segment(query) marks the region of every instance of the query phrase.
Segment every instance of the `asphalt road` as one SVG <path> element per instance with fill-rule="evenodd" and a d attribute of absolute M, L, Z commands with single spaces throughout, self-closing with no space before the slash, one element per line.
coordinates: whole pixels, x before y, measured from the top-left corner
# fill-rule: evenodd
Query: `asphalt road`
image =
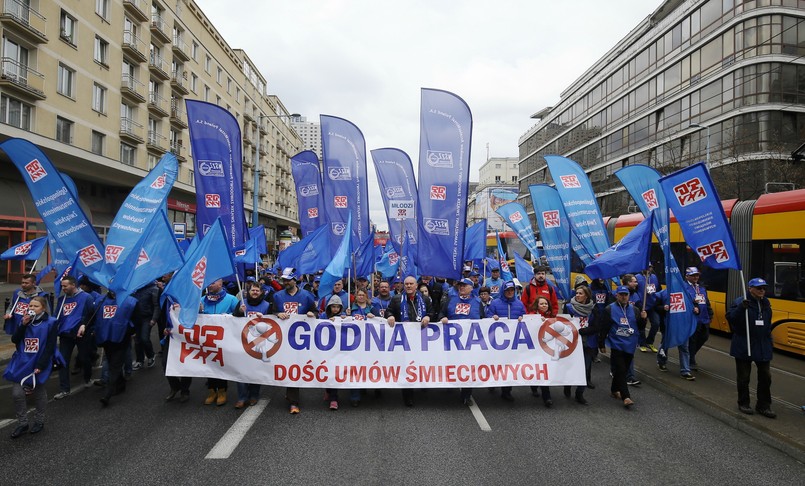
<path fill-rule="evenodd" d="M 561 388 L 553 389 L 554 407 L 548 410 L 525 388 L 515 388 L 516 402 L 509 404 L 484 389 L 475 391 L 477 413 L 460 404 L 458 390 L 417 391 L 415 408 L 404 408 L 398 390 L 385 390 L 379 399 L 370 391 L 357 409 L 350 408 L 344 392 L 340 411 L 328 411 L 320 389 L 302 390 L 302 414 L 289 416 L 281 389 L 263 386 L 262 403 L 243 412 L 234 409 L 235 385 L 230 384 L 229 403 L 225 407 L 203 406 L 204 379 L 194 379 L 189 403 L 164 403 L 169 388 L 159 367 L 136 372 L 125 394 L 114 397 L 110 408 L 100 407 L 101 388 L 77 386 L 70 397 L 49 403 L 45 431 L 13 440 L 8 437 L 15 425 L 8 420 L 0 430 L 0 453 L 5 473 L 1 484 L 141 484 L 145 483 L 198 484 L 546 484 L 590 483 L 605 484 L 803 484 L 805 465 L 651 386 L 633 387 L 634 410 L 628 411 L 608 394 L 608 362 L 594 365 L 595 390 L 586 391 L 590 406 L 582 406 L 563 396 Z M 0 420 L 12 417 L 9 388 L 0 386 Z M 54 378 L 48 383 L 51 397 L 57 388 Z M 490 430 L 482 430 L 483 419 Z"/>

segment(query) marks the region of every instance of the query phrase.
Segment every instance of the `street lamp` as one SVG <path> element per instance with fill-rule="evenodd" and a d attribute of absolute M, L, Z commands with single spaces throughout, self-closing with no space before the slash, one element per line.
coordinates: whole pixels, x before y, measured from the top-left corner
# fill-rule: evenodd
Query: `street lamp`
<path fill-rule="evenodd" d="M 710 127 L 696 123 L 689 126 L 692 128 L 702 128 L 706 129 L 706 138 L 707 136 L 706 145 L 706 166 L 709 171 L 710 159 Z"/>
<path fill-rule="evenodd" d="M 254 170 L 253 197 L 252 227 L 257 227 L 259 223 L 258 194 L 260 175 L 260 150 L 261 146 L 260 137 L 260 130 L 263 118 L 296 118 L 302 115 L 295 113 L 294 114 L 266 115 L 258 115 L 258 126 L 256 143 L 257 147 L 256 153 Z"/>

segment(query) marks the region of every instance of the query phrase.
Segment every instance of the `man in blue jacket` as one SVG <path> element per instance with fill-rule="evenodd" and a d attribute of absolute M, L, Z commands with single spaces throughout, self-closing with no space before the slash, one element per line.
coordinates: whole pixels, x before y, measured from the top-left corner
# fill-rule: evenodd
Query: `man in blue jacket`
<path fill-rule="evenodd" d="M 59 370 L 59 382 L 60 392 L 54 395 L 54 399 L 62 399 L 70 395 L 71 388 L 70 381 L 70 365 L 73 349 L 78 346 L 78 357 L 83 369 L 84 382 L 89 383 L 92 373 L 92 366 L 91 357 L 87 355 L 91 348 L 88 344 L 91 339 L 85 337 L 86 329 L 90 324 L 94 307 L 93 297 L 79 288 L 76 279 L 70 275 L 62 279 L 61 284 L 62 295 L 56 306 L 56 318 L 58 323 L 59 343 L 59 351 L 67 364 Z"/>

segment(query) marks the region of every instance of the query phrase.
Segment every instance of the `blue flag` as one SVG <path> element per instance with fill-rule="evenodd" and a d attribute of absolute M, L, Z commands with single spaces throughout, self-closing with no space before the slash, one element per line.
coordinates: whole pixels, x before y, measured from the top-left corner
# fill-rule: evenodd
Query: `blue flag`
<path fill-rule="evenodd" d="M 501 241 L 498 233 L 496 230 L 496 239 L 498 252 L 498 256 L 501 272 L 501 278 L 505 281 L 512 281 L 513 279 L 508 263 L 505 252 L 503 251 Z"/>
<path fill-rule="evenodd" d="M 465 258 L 462 252 L 464 246 L 470 165 L 470 153 L 472 134 L 472 113 L 464 100 L 450 92 L 432 89 L 422 89 L 420 115 L 420 143 L 418 176 L 419 186 L 418 222 L 419 228 L 417 245 L 419 254 L 423 256 L 420 270 L 427 275 L 449 278 L 460 278 Z"/>
<path fill-rule="evenodd" d="M 545 184 L 529 185 L 530 192 L 541 237 L 548 264 L 552 271 L 560 297 L 564 300 L 569 300 L 572 296 L 570 288 L 570 259 L 571 227 L 561 200 L 557 191 L 553 188 Z"/>
<path fill-rule="evenodd" d="M 37 146 L 26 140 L 13 138 L 7 140 L 0 145 L 20 172 L 30 191 L 33 201 L 48 230 L 58 239 L 58 243 L 68 258 L 78 257 L 77 263 L 94 282 L 102 283 L 101 273 L 103 264 L 104 247 L 88 218 L 62 177 L 45 154 Z"/>
<path fill-rule="evenodd" d="M 689 337 L 696 331 L 697 319 L 693 312 L 693 301 L 685 290 L 685 283 L 671 250 L 669 231 L 670 213 L 660 181 L 661 174 L 653 168 L 640 164 L 634 164 L 618 170 L 615 175 L 619 178 L 640 209 L 644 217 L 653 214 L 653 229 L 664 255 L 664 264 L 666 288 L 671 303 L 666 318 L 666 331 L 663 335 L 663 346 L 668 349 L 688 342 Z"/>
<path fill-rule="evenodd" d="M 175 155 L 171 153 L 166 153 L 159 162 L 131 191 L 120 207 L 110 227 L 106 240 L 104 274 L 107 280 L 103 284 L 108 287 L 108 281 L 121 271 L 121 266 L 131 253 L 137 253 L 142 246 L 147 229 L 152 221 L 159 218 L 159 210 L 165 207 L 166 201 L 178 174 L 178 161 Z"/>
<path fill-rule="evenodd" d="M 165 210 L 160 209 L 145 230 L 138 251 L 129 252 L 125 260 L 119 263 L 117 274 L 110 279 L 109 289 L 116 293 L 116 300 L 119 305 L 130 295 L 138 289 L 152 282 L 163 275 L 181 267 L 184 262 L 183 255 L 174 236 L 172 225 L 168 220 Z"/>
<path fill-rule="evenodd" d="M 243 197 L 242 143 L 240 127 L 237 120 L 228 110 L 214 104 L 193 100 L 186 100 L 187 116 L 194 164 L 197 208 L 196 219 L 196 226 L 199 237 L 203 238 L 213 224 L 220 216 L 230 249 L 246 241 L 246 226 Z"/>
<path fill-rule="evenodd" d="M 291 157 L 291 167 L 297 195 L 298 211 L 302 236 L 306 236 L 324 224 L 328 222 L 323 203 L 323 193 L 321 175 L 318 157 L 314 151 L 306 150 Z"/>
<path fill-rule="evenodd" d="M 539 259 L 540 254 L 532 226 L 525 209 L 520 203 L 514 202 L 510 202 L 499 207 L 495 212 L 502 217 L 504 221 L 517 235 L 531 254 L 533 258 Z"/>
<path fill-rule="evenodd" d="M 324 296 L 331 294 L 333 290 L 333 286 L 335 282 L 343 278 L 350 266 L 350 254 L 352 230 L 352 222 L 351 215 L 347 215 L 347 220 L 344 237 L 336 250 L 336 251 L 321 277 L 319 289 L 319 295 Z M 344 303 L 345 307 L 349 303 Z"/>
<path fill-rule="evenodd" d="M 375 269 L 385 278 L 390 278 L 397 275 L 399 266 L 399 255 L 395 250 L 393 245 L 389 244 L 377 264 Z"/>
<path fill-rule="evenodd" d="M 260 263 L 262 260 L 260 254 L 257 250 L 258 242 L 256 239 L 250 239 L 232 249 L 234 263 L 239 263 L 252 265 L 256 263 Z"/>
<path fill-rule="evenodd" d="M 35 279 L 36 285 L 39 285 L 42 279 L 50 273 L 57 269 L 56 268 L 55 264 L 51 263 L 43 268 L 40 272 L 36 274 L 36 278 Z"/>
<path fill-rule="evenodd" d="M 521 256 L 515 251 L 514 254 L 515 265 L 515 269 L 517 276 L 518 280 L 524 285 L 529 282 L 530 282 L 533 277 L 533 269 L 532 264 L 528 262 Z"/>
<path fill-rule="evenodd" d="M 416 207 L 418 203 L 418 191 L 411 160 L 404 151 L 394 148 L 384 148 L 370 151 L 374 163 L 389 226 L 389 237 L 398 253 L 401 252 L 402 234 L 408 233 L 411 244 L 416 245 L 417 240 Z M 406 210 L 407 218 L 398 217 L 401 210 Z M 397 214 L 392 211 L 394 205 L 398 205 Z M 405 208 L 399 208 L 402 204 Z"/>
<path fill-rule="evenodd" d="M 42 237 L 20 243 L 11 247 L 1 254 L 0 255 L 0 260 L 38 260 L 47 242 L 47 237 Z"/>
<path fill-rule="evenodd" d="M 366 153 L 364 136 L 357 126 L 345 119 L 332 116 L 320 115 L 323 162 L 323 199 L 326 217 L 331 225 L 331 250 L 333 254 L 342 240 L 347 219 L 351 216 L 353 222 L 351 240 L 360 245 L 370 234 Z"/>
<path fill-rule="evenodd" d="M 259 225 L 256 227 L 249 228 L 249 240 L 255 240 L 256 243 L 255 250 L 259 255 L 268 254 L 267 249 L 265 233 L 265 229 L 263 225 Z"/>
<path fill-rule="evenodd" d="M 316 272 L 325 268 L 330 261 L 330 225 L 324 224 L 298 242 L 291 245 L 279 253 L 277 261 L 277 266 L 280 270 L 284 268 L 295 268 L 298 274 L 311 274 Z"/>
<path fill-rule="evenodd" d="M 416 251 L 416 246 L 411 244 L 406 232 L 403 242 L 402 249 L 402 253 L 400 257 L 400 275 L 403 279 L 409 276 L 419 279 L 419 272 L 416 264 L 417 258 L 415 251 Z"/>
<path fill-rule="evenodd" d="M 191 244 L 194 239 L 189 239 L 185 238 L 178 242 L 180 249 L 182 250 L 183 254 L 186 254 Z"/>
<path fill-rule="evenodd" d="M 483 260 L 486 256 L 486 243 L 487 223 L 487 219 L 482 219 L 465 230 L 464 252 L 464 260 Z"/>
<path fill-rule="evenodd" d="M 585 273 L 592 279 L 606 279 L 616 277 L 628 273 L 638 273 L 648 267 L 650 255 L 653 215 L 645 219 L 619 241 L 599 256 L 591 263 L 585 267 Z"/>
<path fill-rule="evenodd" d="M 719 197 L 704 163 L 701 162 L 660 178 L 660 182 L 670 209 L 676 218 L 686 242 L 698 255 L 706 266 L 717 269 L 741 269 L 741 264 L 733 236 Z"/>
<path fill-rule="evenodd" d="M 355 264 L 355 276 L 368 276 L 373 272 L 375 261 L 374 238 L 370 236 L 353 252 Z"/>
<path fill-rule="evenodd" d="M 491 272 L 491 270 L 495 269 L 500 270 L 501 268 L 500 262 L 499 258 L 486 257 L 485 260 L 487 273 Z M 487 276 L 489 275 L 484 275 Z"/>
<path fill-rule="evenodd" d="M 179 322 L 183 327 L 193 327 L 196 323 L 203 290 L 211 283 L 218 279 L 234 274 L 235 269 L 230 250 L 221 220 L 215 220 L 205 236 L 185 257 L 185 261 L 165 288 L 161 298 L 163 302 L 169 296 L 180 305 Z"/>

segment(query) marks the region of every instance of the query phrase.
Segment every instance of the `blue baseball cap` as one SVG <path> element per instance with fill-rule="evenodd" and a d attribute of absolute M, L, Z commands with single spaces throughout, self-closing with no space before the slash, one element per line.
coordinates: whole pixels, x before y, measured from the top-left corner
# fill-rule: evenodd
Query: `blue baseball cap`
<path fill-rule="evenodd" d="M 685 275 L 688 276 L 698 274 L 700 274 L 700 272 L 697 267 L 688 267 L 687 266 Z"/>
<path fill-rule="evenodd" d="M 630 289 L 626 286 L 624 285 L 620 285 L 622 286 L 617 287 L 616 292 L 618 294 L 628 294 L 630 293 Z"/>
<path fill-rule="evenodd" d="M 502 287 L 502 291 L 506 292 L 504 291 L 511 289 L 515 289 L 515 283 L 512 281 L 505 281 Z"/>
<path fill-rule="evenodd" d="M 766 287 L 767 283 L 764 279 L 760 278 L 752 278 L 748 283 L 748 287 Z"/>
<path fill-rule="evenodd" d="M 467 278 L 463 278 L 465 279 L 462 279 L 458 282 L 462 285 L 467 285 L 474 286 L 474 282 L 471 280 Z"/>

